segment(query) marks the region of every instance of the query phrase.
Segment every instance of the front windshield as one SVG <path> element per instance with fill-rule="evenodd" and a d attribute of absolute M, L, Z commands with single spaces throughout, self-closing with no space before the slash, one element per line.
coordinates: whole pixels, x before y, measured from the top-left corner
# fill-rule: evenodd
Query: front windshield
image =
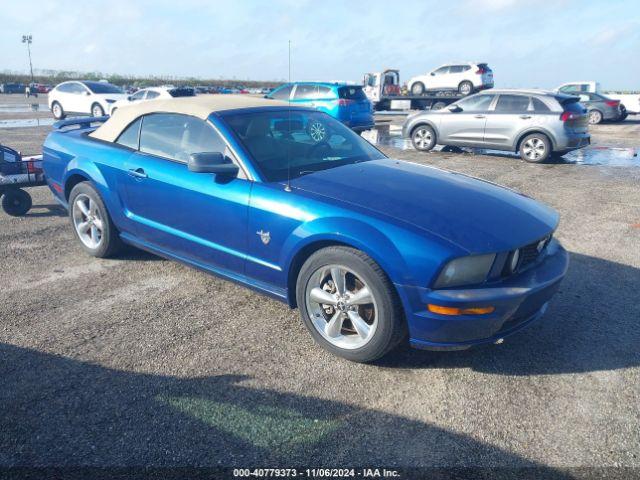
<path fill-rule="evenodd" d="M 98 94 L 121 94 L 124 92 L 120 88 L 112 84 L 104 82 L 93 82 L 87 81 L 89 82 L 83 82 L 85 86 L 89 88 L 93 93 Z"/>
<path fill-rule="evenodd" d="M 369 160 L 385 158 L 383 154 L 353 131 L 328 115 L 320 112 L 300 110 L 272 109 L 249 113 L 225 114 L 223 118 L 251 155 L 259 171 L 267 181 L 282 181 L 318 171 Z"/>

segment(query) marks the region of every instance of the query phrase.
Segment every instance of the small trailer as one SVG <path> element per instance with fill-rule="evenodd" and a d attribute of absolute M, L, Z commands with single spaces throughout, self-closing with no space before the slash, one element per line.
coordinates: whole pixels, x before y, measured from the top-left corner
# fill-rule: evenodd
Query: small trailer
<path fill-rule="evenodd" d="M 32 205 L 32 200 L 31 195 L 24 188 L 47 185 L 42 168 L 42 156 L 40 155 L 23 157 L 18 151 L 5 146 L 0 145 L 0 191 L 1 203 L 4 211 L 11 216 L 21 216 L 26 214 L 30 209 Z"/>
<path fill-rule="evenodd" d="M 363 90 L 371 102 L 375 111 L 396 110 L 421 110 L 430 109 L 435 110 L 443 108 L 465 96 L 454 90 L 428 91 L 421 95 L 402 94 L 401 88 L 399 70 L 392 69 L 388 69 L 381 72 L 368 73 L 364 75 L 363 84 Z"/>

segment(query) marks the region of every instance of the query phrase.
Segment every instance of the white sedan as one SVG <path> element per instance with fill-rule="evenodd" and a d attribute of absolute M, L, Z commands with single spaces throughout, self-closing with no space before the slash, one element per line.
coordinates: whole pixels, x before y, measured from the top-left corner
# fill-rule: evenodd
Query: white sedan
<path fill-rule="evenodd" d="M 111 115 L 118 108 L 136 102 L 155 99 L 182 97 L 195 95 L 195 90 L 190 87 L 183 87 L 163 86 L 161 87 L 150 87 L 139 90 L 133 94 L 115 103 L 111 109 Z"/>
<path fill-rule="evenodd" d="M 119 100 L 125 99 L 127 96 L 120 88 L 107 82 L 97 81 L 68 81 L 60 84 L 48 93 L 48 101 L 49 107 L 56 119 L 63 119 L 69 114 L 77 114 L 90 115 L 94 117 L 100 117 L 110 113 L 113 105 Z"/>

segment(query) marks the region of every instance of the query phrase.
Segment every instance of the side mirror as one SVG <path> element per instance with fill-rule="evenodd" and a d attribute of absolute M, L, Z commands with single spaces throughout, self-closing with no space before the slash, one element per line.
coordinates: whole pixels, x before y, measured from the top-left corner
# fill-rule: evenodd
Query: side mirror
<path fill-rule="evenodd" d="M 84 95 L 89 96 L 90 94 L 90 92 L 86 91 L 85 90 Z"/>
<path fill-rule="evenodd" d="M 436 73 L 432 72 L 431 71 L 430 76 L 435 76 L 435 74 Z"/>
<path fill-rule="evenodd" d="M 127 96 L 127 100 L 130 101 L 132 101 L 132 96 Z"/>
<path fill-rule="evenodd" d="M 239 171 L 238 166 L 231 162 L 220 152 L 204 152 L 202 153 L 194 153 L 190 155 L 188 162 L 188 169 L 193 172 L 200 173 L 212 173 L 223 176 L 232 177 L 236 177 Z"/>
<path fill-rule="evenodd" d="M 462 111 L 464 110 L 460 107 L 456 105 L 452 105 L 448 107 L 448 110 L 452 112 L 453 113 L 457 113 Z"/>

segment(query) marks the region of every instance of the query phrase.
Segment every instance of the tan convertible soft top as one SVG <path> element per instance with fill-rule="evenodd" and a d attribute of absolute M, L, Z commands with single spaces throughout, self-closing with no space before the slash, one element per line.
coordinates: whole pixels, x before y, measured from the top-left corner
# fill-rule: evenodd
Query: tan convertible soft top
<path fill-rule="evenodd" d="M 183 97 L 168 99 L 144 101 L 134 103 L 117 108 L 111 118 L 89 135 L 95 138 L 113 143 L 129 124 L 142 115 L 159 112 L 170 113 L 177 113 L 190 115 L 205 119 L 213 112 L 218 111 L 265 106 L 288 106 L 287 102 L 254 97 L 247 95 L 208 94 L 191 97 Z"/>

